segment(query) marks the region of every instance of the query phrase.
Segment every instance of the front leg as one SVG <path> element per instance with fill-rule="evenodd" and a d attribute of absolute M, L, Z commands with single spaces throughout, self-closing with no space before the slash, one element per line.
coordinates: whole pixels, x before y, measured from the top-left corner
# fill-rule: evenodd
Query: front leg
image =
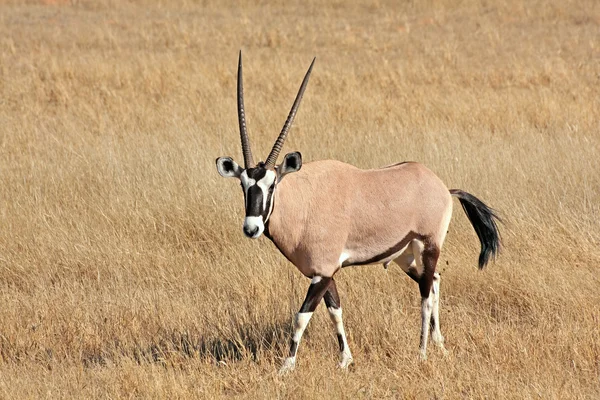
<path fill-rule="evenodd" d="M 342 310 L 340 300 L 335 282 L 332 277 L 332 280 L 327 291 L 324 296 L 325 303 L 329 312 L 331 319 L 335 326 L 340 352 L 340 358 L 339 367 L 342 369 L 347 369 L 349 365 L 353 362 L 353 360 L 347 341 L 342 318 Z"/>
<path fill-rule="evenodd" d="M 311 317 L 318 304 L 319 304 L 333 279 L 319 276 L 315 276 L 312 280 L 305 299 L 299 311 L 296 315 L 294 321 L 294 332 L 291 342 L 289 354 L 279 372 L 283 374 L 295 369 L 296 357 L 299 343 Z"/>

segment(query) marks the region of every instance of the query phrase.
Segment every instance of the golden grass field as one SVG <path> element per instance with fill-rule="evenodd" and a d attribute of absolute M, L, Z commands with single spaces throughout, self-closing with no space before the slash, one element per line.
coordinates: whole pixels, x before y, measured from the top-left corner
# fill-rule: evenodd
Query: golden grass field
<path fill-rule="evenodd" d="M 271 2 L 70 1 L 5 1 L 0 7 L 0 398 L 444 398 L 535 399 L 600 398 L 600 3 L 595 0 L 567 1 L 335 1 Z M 297 371 L 281 378 L 276 373 L 287 351 L 292 321 L 310 283 L 264 237 L 253 242 L 242 235 L 243 197 L 238 183 L 218 177 L 214 158 L 229 154 L 241 163 L 235 92 L 238 49 L 244 50 L 246 109 L 255 157 L 264 158 L 281 128 L 311 57 L 318 57 L 312 77 L 284 151 L 301 150 L 305 161 L 334 158 L 368 169 L 408 159 L 425 163 L 451 187 L 470 191 L 501 213 L 504 248 L 499 258 L 484 271 L 476 270 L 479 243 L 458 202 L 438 267 L 442 274 L 441 321 L 449 356 L 430 346 L 428 361 L 419 363 L 420 299 L 417 287 L 397 266 L 384 271 L 381 265 L 345 269 L 336 275 L 355 364 L 350 372 L 337 371 L 337 342 L 324 305 L 318 308 L 299 347 Z"/>

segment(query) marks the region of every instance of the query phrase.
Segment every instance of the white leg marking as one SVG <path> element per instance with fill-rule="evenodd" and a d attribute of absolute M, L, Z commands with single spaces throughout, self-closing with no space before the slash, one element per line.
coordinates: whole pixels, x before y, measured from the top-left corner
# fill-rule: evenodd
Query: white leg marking
<path fill-rule="evenodd" d="M 429 328 L 433 307 L 433 297 L 431 294 L 426 298 L 421 298 L 421 326 L 420 349 L 420 360 L 426 360 L 426 351 L 429 333 Z M 422 255 L 424 248 L 424 243 L 416 239 L 411 242 L 412 251 L 414 256 L 416 276 L 422 276 L 424 269 Z"/>
<path fill-rule="evenodd" d="M 342 369 L 347 369 L 349 365 L 353 362 L 353 359 L 348 345 L 346 336 L 343 324 L 342 313 L 342 308 L 337 308 L 329 307 L 328 309 L 331 319 L 335 326 L 336 332 L 338 338 L 340 349 L 340 361 L 338 365 Z"/>
<path fill-rule="evenodd" d="M 295 329 L 293 338 L 298 344 L 313 314 L 312 312 L 306 312 L 304 313 L 297 313 L 296 315 L 294 327 Z"/>
<path fill-rule="evenodd" d="M 444 338 L 441 332 L 439 318 L 439 310 L 440 288 L 441 278 L 438 272 L 434 273 L 434 278 L 431 296 L 433 297 L 432 319 L 431 320 L 432 324 L 431 328 L 432 340 L 442 351 L 444 355 L 447 355 L 448 353 L 444 346 Z"/>
<path fill-rule="evenodd" d="M 321 281 L 322 279 L 322 277 L 317 275 L 313 277 L 311 281 L 311 285 L 315 284 Z"/>
<path fill-rule="evenodd" d="M 427 298 L 422 298 L 421 305 L 422 322 L 421 333 L 420 352 L 420 356 L 421 360 L 427 360 L 426 351 L 429 332 L 429 325 L 431 320 L 431 316 L 433 307 L 433 303 L 432 294 Z"/>
<path fill-rule="evenodd" d="M 294 353 L 287 357 L 279 371 L 279 374 L 284 374 L 290 372 L 295 369 L 296 359 L 296 355 L 298 347 L 304 331 L 306 328 L 312 316 L 313 312 L 308 312 L 304 313 L 297 313 L 294 320 L 294 332 L 292 340 L 295 344 Z"/>

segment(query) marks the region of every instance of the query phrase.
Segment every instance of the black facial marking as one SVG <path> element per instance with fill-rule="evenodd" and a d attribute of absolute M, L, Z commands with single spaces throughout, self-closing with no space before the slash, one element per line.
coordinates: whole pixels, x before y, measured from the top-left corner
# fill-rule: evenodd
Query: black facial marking
<path fill-rule="evenodd" d="M 262 214 L 263 202 L 263 192 L 258 185 L 254 185 L 249 187 L 247 191 L 246 200 L 246 216 L 259 216 Z"/>
<path fill-rule="evenodd" d="M 263 168 L 255 167 L 257 168 L 251 168 L 246 170 L 248 177 L 258 182 L 261 179 L 266 175 L 267 169 Z"/>
<path fill-rule="evenodd" d="M 267 197 L 266 208 L 267 209 L 263 210 L 263 216 L 266 221 L 271 207 L 272 198 L 274 190 L 274 185 L 269 188 Z"/>
<path fill-rule="evenodd" d="M 259 167 L 247 169 L 246 171 L 248 178 L 257 182 L 257 183 L 251 186 L 244 192 L 245 198 L 245 204 L 246 216 L 262 216 L 266 222 L 270 210 L 270 206 L 274 189 L 274 184 L 269 189 L 267 195 L 266 207 L 263 207 L 264 203 L 264 194 L 262 190 L 258 185 L 259 181 L 265 177 L 267 173 L 267 169 L 263 168 L 259 166 Z"/>

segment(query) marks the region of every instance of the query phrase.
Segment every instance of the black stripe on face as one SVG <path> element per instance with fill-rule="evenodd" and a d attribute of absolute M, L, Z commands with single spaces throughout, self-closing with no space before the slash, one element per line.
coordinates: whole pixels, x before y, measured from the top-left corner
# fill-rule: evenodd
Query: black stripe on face
<path fill-rule="evenodd" d="M 251 168 L 246 170 L 248 178 L 258 181 L 262 179 L 266 174 L 267 173 L 267 169 L 258 167 L 254 168 Z"/>
<path fill-rule="evenodd" d="M 267 176 L 267 169 L 261 168 L 252 168 L 245 171 L 249 179 L 251 179 L 256 183 L 244 190 L 246 215 L 248 217 L 255 217 L 262 216 L 264 222 L 268 219 L 271 208 L 271 203 L 275 185 L 274 186 L 274 181 L 268 189 L 266 195 L 258 184 Z M 265 194 L 267 197 L 265 203 L 264 199 Z"/>
<path fill-rule="evenodd" d="M 263 193 L 260 187 L 256 184 L 247 188 L 246 203 L 246 216 L 255 216 L 257 217 L 263 215 Z"/>

